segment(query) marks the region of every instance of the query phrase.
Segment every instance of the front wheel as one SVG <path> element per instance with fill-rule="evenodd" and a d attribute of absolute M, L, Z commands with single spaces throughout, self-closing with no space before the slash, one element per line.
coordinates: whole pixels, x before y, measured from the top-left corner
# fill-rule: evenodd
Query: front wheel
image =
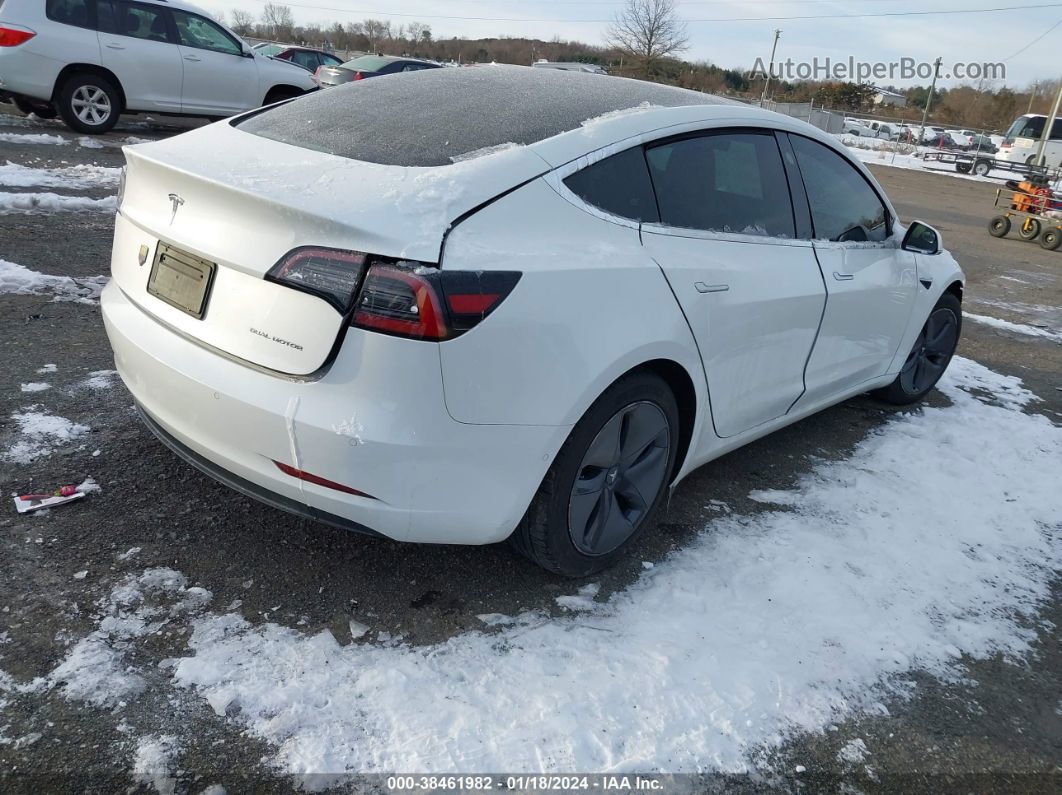
<path fill-rule="evenodd" d="M 1039 236 L 1041 229 L 1041 225 L 1039 221 L 1027 217 L 1019 227 L 1018 234 L 1021 239 L 1029 241 L 1035 240 Z"/>
<path fill-rule="evenodd" d="M 935 385 L 946 369 L 956 349 L 961 331 L 961 304 L 955 296 L 949 293 L 941 297 L 926 321 L 896 379 L 889 385 L 872 393 L 877 397 L 895 405 L 908 405 L 921 401 Z"/>
<path fill-rule="evenodd" d="M 655 374 L 643 372 L 625 376 L 605 391 L 578 422 L 552 464 L 521 523 L 509 541 L 519 552 L 549 571 L 572 577 L 589 576 L 615 563 L 650 524 L 665 495 L 677 452 L 679 433 L 679 418 L 676 400 L 669 386 Z"/>
<path fill-rule="evenodd" d="M 113 128 L 118 121 L 121 110 L 119 91 L 109 79 L 93 73 L 80 73 L 68 78 L 60 90 L 57 104 L 59 112 L 64 122 L 75 131 L 87 134 L 102 134 Z"/>
<path fill-rule="evenodd" d="M 999 238 L 1005 237 L 1011 229 L 1011 222 L 1008 216 L 999 215 L 991 219 L 989 226 L 989 231 L 992 236 Z"/>

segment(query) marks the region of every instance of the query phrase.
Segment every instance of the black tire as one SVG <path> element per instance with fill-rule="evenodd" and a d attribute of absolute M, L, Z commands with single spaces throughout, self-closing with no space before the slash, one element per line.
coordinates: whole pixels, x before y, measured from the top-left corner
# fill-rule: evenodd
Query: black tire
<path fill-rule="evenodd" d="M 967 163 L 957 162 L 956 165 L 956 171 L 960 173 L 966 174 L 970 173 L 971 169 L 971 164 Z"/>
<path fill-rule="evenodd" d="M 1055 228 L 1051 228 L 1044 231 L 1040 240 L 1040 244 L 1042 248 L 1052 251 L 1058 249 L 1062 242 L 1062 230 Z"/>
<path fill-rule="evenodd" d="M 28 116 L 33 114 L 42 119 L 53 119 L 58 115 L 56 110 L 49 102 L 32 102 L 15 96 L 12 101 L 16 108 L 22 113 Z"/>
<path fill-rule="evenodd" d="M 1008 216 L 999 215 L 992 218 L 989 224 L 988 228 L 991 235 L 998 238 L 1003 238 L 1008 234 L 1011 228 L 1011 222 Z"/>
<path fill-rule="evenodd" d="M 635 372 L 619 380 L 603 393 L 577 423 L 554 460 L 519 526 L 510 537 L 510 544 L 522 554 L 549 571 L 571 577 L 585 577 L 613 565 L 650 526 L 668 490 L 678 446 L 680 422 L 676 400 L 669 386 L 659 377 L 649 372 Z M 605 457 L 616 461 L 606 467 Z"/>
<path fill-rule="evenodd" d="M 267 92 L 263 105 L 269 105 L 295 98 L 302 95 L 303 92 L 295 88 L 281 87 L 276 87 Z"/>
<path fill-rule="evenodd" d="M 952 293 L 945 293 L 937 303 L 924 324 L 900 372 L 891 384 L 872 393 L 876 397 L 894 405 L 909 405 L 921 401 L 935 385 L 948 366 L 957 346 L 961 334 L 962 320 L 961 303 Z"/>
<path fill-rule="evenodd" d="M 1039 235 L 1041 231 L 1041 225 L 1039 221 L 1035 219 L 1030 218 L 1025 220 L 1018 227 L 1018 234 L 1021 239 L 1028 241 L 1035 240 Z"/>
<path fill-rule="evenodd" d="M 122 109 L 120 93 L 112 81 L 98 74 L 86 72 L 73 75 L 66 80 L 60 89 L 57 101 L 59 113 L 65 123 L 72 129 L 78 132 L 91 135 L 107 133 L 118 121 Z"/>

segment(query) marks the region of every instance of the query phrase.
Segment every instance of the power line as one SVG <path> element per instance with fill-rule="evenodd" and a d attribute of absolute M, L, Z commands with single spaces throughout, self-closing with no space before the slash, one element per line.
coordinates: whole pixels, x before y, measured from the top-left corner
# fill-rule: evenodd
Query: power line
<path fill-rule="evenodd" d="M 1024 52 L 1043 39 L 1060 25 L 1062 25 L 1062 18 L 1053 25 L 1047 29 L 1027 44 L 1006 58 L 1002 59 L 1002 62 L 1005 63 Z"/>
<path fill-rule="evenodd" d="M 772 22 L 828 19 L 836 20 L 874 18 L 987 13 L 1021 10 L 1032 10 L 1062 7 L 1062 3 L 1004 6 L 990 8 L 888 12 L 870 12 L 840 15 L 836 14 L 748 17 L 732 17 L 689 19 L 683 21 L 695 23 Z M 365 9 L 351 9 L 295 3 L 284 3 L 290 7 L 352 14 L 421 19 L 439 19 L 463 21 L 518 22 L 527 23 L 611 23 L 611 19 L 524 18 L 404 13 Z"/>

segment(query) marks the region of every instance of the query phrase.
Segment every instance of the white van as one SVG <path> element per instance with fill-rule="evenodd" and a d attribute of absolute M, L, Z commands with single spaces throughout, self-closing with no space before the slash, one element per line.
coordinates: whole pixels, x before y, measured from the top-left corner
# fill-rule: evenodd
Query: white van
<path fill-rule="evenodd" d="M 996 159 L 1028 164 L 1034 164 L 1037 160 L 1037 154 L 1041 137 L 1047 117 L 1041 114 L 1025 114 L 1014 121 L 1007 132 L 996 155 Z M 1062 167 L 1062 118 L 1055 118 L 1048 140 L 1045 142 L 1043 162 L 1050 167 Z"/>
<path fill-rule="evenodd" d="M 192 5 L 164 0 L 0 0 L 0 96 L 11 99 L 21 111 L 45 117 L 61 116 L 68 126 L 81 133 L 99 134 L 112 128 L 121 113 L 131 112 L 218 117 L 228 116 L 317 89 L 310 73 L 296 65 L 257 54 L 235 34 Z"/>

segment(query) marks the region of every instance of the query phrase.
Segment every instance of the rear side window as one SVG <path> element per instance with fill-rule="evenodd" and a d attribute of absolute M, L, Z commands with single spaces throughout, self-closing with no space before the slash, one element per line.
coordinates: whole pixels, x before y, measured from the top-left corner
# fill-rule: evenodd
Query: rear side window
<path fill-rule="evenodd" d="M 658 222 L 659 217 L 651 183 L 642 148 L 637 146 L 602 160 L 570 175 L 563 181 L 568 188 L 586 202 L 612 214 L 637 221 Z"/>
<path fill-rule="evenodd" d="M 820 143 L 792 134 L 790 139 L 794 148 L 809 202 L 816 239 L 849 242 L 882 242 L 888 237 L 887 211 L 879 197 L 860 173 L 840 155 Z"/>
<path fill-rule="evenodd" d="M 319 57 L 317 53 L 306 51 L 296 51 L 290 54 L 289 60 L 302 67 L 311 71 L 315 71 L 319 64 Z"/>
<path fill-rule="evenodd" d="M 57 22 L 87 28 L 92 27 L 92 21 L 90 17 L 90 0 L 46 0 L 46 15 L 48 19 Z"/>
<path fill-rule="evenodd" d="M 777 143 L 773 134 L 737 132 L 714 134 L 677 140 L 647 149 L 646 155 L 659 209 L 661 223 L 671 226 L 712 231 L 794 238 L 794 220 L 787 181 Z"/>
<path fill-rule="evenodd" d="M 165 10 L 150 6 L 121 2 L 102 2 L 98 2 L 99 28 L 102 31 L 151 41 L 170 42 Z"/>

